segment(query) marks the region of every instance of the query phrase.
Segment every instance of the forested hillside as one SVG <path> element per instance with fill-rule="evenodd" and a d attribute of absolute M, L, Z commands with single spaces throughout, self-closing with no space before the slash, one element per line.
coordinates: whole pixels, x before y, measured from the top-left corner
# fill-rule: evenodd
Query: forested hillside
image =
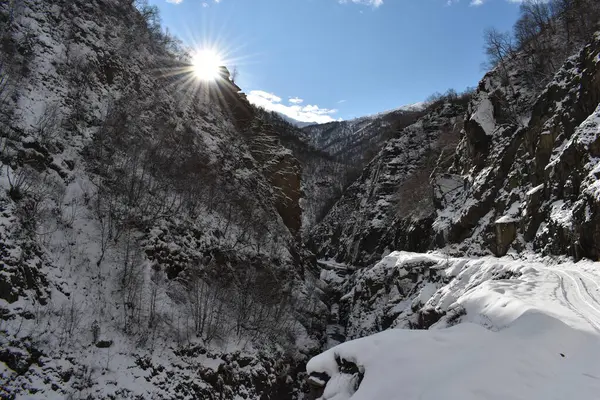
<path fill-rule="evenodd" d="M 155 396 L 162 398 L 215 398 L 226 393 L 294 393 L 301 385 L 296 376 L 304 359 L 318 348 L 321 301 L 314 297 L 314 263 L 300 243 L 301 213 L 301 166 L 290 150 L 282 146 L 257 112 L 227 79 L 215 82 L 198 82 L 191 73 L 186 52 L 177 41 L 161 30 L 156 9 L 144 3 L 114 0 L 58 1 L 49 2 L 12 1 L 0 4 L 2 35 L 0 58 L 2 117 L 1 125 L 0 226 L 1 250 L 0 265 L 2 397 L 13 398 L 23 393 L 29 398 L 67 397 L 124 398 Z M 280 386 L 290 378 L 299 385 Z M 226 371 L 230 374 L 226 381 L 216 378 Z"/>

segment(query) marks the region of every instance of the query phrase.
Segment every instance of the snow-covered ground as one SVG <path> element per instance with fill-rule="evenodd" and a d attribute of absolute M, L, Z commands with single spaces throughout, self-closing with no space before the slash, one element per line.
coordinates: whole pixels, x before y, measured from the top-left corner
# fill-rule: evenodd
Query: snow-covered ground
<path fill-rule="evenodd" d="M 325 400 L 492 399 L 597 399 L 600 395 L 600 264 L 588 261 L 572 262 L 565 260 L 485 257 L 477 259 L 445 258 L 439 255 L 393 252 L 372 270 L 391 268 L 410 270 L 410 266 L 420 262 L 434 262 L 447 283 L 429 297 L 427 304 L 443 312 L 461 306 L 466 312 L 459 324 L 449 328 L 443 319 L 428 330 L 391 329 L 374 335 L 341 344 L 312 359 L 307 366 L 308 373 L 325 372 L 330 378 L 321 399 Z M 340 359 L 357 364 L 359 374 L 340 370 Z"/>

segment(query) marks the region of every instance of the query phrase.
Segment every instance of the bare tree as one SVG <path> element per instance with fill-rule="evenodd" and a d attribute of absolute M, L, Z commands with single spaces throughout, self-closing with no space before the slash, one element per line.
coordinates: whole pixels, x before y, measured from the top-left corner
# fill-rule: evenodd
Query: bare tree
<path fill-rule="evenodd" d="M 490 28 L 485 31 L 484 36 L 484 49 L 488 59 L 488 64 L 491 68 L 497 66 L 500 70 L 502 74 L 502 78 L 505 85 L 509 85 L 510 81 L 509 79 L 508 60 L 513 51 L 512 39 L 509 33 L 502 33 L 494 28 Z"/>
<path fill-rule="evenodd" d="M 235 83 L 239 76 L 239 70 L 237 66 L 234 66 L 230 76 L 231 81 L 234 83 Z"/>
<path fill-rule="evenodd" d="M 119 290 L 121 297 L 121 301 L 123 308 L 123 328 L 124 332 L 131 334 L 139 332 L 143 325 L 142 321 L 143 315 L 143 294 L 144 279 L 142 259 L 139 246 L 133 235 L 132 231 L 128 229 L 124 232 L 123 239 L 120 244 L 121 266 L 118 278 Z"/>
<path fill-rule="evenodd" d="M 77 303 L 73 297 L 69 302 L 62 305 L 62 306 L 58 312 L 58 324 L 59 346 L 62 346 L 68 343 L 80 329 L 82 318 L 82 312 L 81 308 Z"/>
<path fill-rule="evenodd" d="M 520 8 L 520 12 L 521 16 L 530 19 L 534 24 L 538 33 L 547 28 L 551 28 L 551 21 L 552 15 L 550 6 L 547 2 L 539 0 L 526 0 L 521 4 Z"/>
<path fill-rule="evenodd" d="M 60 112 L 60 108 L 58 103 L 46 103 L 42 115 L 38 119 L 36 125 L 37 134 L 41 143 L 46 144 L 56 136 L 61 123 Z"/>

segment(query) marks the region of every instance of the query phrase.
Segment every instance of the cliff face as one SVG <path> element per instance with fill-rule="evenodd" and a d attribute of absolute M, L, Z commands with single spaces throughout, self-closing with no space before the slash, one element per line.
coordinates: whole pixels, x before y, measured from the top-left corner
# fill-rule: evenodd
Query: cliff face
<path fill-rule="evenodd" d="M 311 232 L 310 242 L 315 252 L 322 258 L 334 258 L 338 261 L 359 266 L 365 266 L 380 259 L 384 252 L 397 248 L 424 251 L 431 246 L 432 231 L 431 226 L 434 216 L 434 209 L 428 177 L 435 172 L 436 162 L 447 163 L 452 158 L 453 146 L 458 141 L 462 115 L 466 107 L 460 104 L 442 104 L 415 123 L 397 133 L 397 137 L 388 141 L 385 146 L 368 165 L 358 179 L 350 186 L 328 214 Z"/>
<path fill-rule="evenodd" d="M 295 237 L 299 238 L 302 225 L 302 210 L 300 206 L 302 195 L 301 185 L 303 172 L 301 163 L 294 156 L 293 151 L 282 146 L 280 142 L 280 134 L 276 128 L 267 122 L 261 120 L 255 122 L 251 135 L 251 152 L 254 158 L 259 161 L 263 174 L 275 190 L 275 206 L 285 225 Z"/>
<path fill-rule="evenodd" d="M 537 94 L 520 83 L 516 70 L 510 86 L 502 85 L 497 74 L 491 72 L 480 83 L 477 95 L 466 117 L 464 135 L 458 148 L 455 169 L 470 182 L 466 190 L 458 189 L 446 197 L 446 206 L 439 210 L 435 225 L 439 243 L 478 243 L 481 249 L 501 256 L 511 249 L 519 251 L 529 247 L 546 254 L 566 254 L 576 257 L 598 258 L 597 197 L 594 190 L 597 130 L 595 116 L 600 97 L 598 54 L 600 50 L 600 43 L 597 36 L 577 54 L 569 58 L 542 92 Z"/>
<path fill-rule="evenodd" d="M 310 242 L 319 256 L 359 266 L 372 265 L 383 254 L 394 249 L 419 251 L 446 246 L 457 254 L 488 254 L 503 255 L 512 250 L 522 251 L 528 248 L 547 254 L 565 254 L 596 259 L 598 255 L 597 198 L 595 194 L 596 109 L 599 101 L 598 68 L 599 43 L 597 34 L 582 50 L 567 60 L 544 88 L 533 86 L 522 69 L 523 53 L 517 53 L 505 68 L 510 72 L 507 80 L 503 68 L 499 67 L 486 75 L 480 83 L 467 109 L 458 107 L 431 111 L 417 123 L 403 130 L 397 139 L 390 140 L 314 231 Z M 458 133 L 462 129 L 456 152 L 450 148 L 457 143 L 451 141 L 442 155 L 436 141 L 444 141 L 444 132 Z"/>

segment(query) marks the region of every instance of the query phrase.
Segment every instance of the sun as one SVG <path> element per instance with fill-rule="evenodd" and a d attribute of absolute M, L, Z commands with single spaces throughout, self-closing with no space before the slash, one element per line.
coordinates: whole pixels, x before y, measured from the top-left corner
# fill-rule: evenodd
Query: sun
<path fill-rule="evenodd" d="M 195 52 L 192 59 L 192 66 L 195 77 L 204 81 L 215 81 L 219 76 L 220 68 L 223 64 L 223 60 L 217 51 L 213 49 L 203 49 Z"/>

